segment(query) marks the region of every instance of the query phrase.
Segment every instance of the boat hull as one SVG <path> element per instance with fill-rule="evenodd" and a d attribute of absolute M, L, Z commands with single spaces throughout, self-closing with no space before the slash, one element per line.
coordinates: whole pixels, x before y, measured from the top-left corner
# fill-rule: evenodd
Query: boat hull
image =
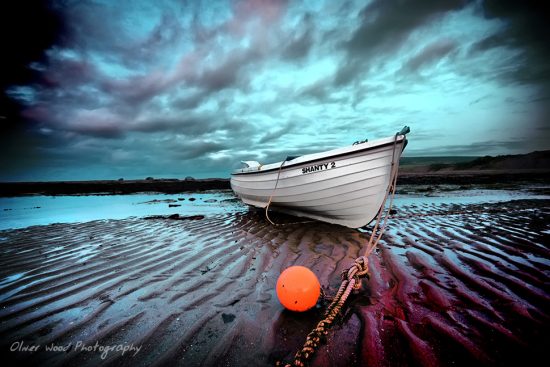
<path fill-rule="evenodd" d="M 270 208 L 297 216 L 310 218 L 353 228 L 358 228 L 366 225 L 374 219 L 381 207 L 390 182 L 393 170 L 397 169 L 400 156 L 406 144 L 405 136 L 398 136 L 397 140 L 393 137 L 370 143 L 361 144 L 326 152 L 303 156 L 291 161 L 285 161 L 279 173 L 281 162 L 267 166 L 235 171 L 231 178 L 231 186 L 236 195 L 245 203 L 260 208 L 265 208 L 272 196 Z M 395 163 L 392 171 L 392 156 Z"/>

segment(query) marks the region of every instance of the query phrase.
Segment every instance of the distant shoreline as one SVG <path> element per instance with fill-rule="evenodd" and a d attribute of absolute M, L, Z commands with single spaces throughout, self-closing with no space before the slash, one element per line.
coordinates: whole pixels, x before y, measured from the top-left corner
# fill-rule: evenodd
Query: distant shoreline
<path fill-rule="evenodd" d="M 109 180 L 87 181 L 69 181 L 47 182 L 0 182 L 0 197 L 4 197 L 34 195 L 83 195 L 90 194 L 121 195 L 148 192 L 163 193 L 172 194 L 186 192 L 197 192 L 209 190 L 221 190 L 230 188 L 229 179 L 197 179 L 189 180 L 167 179 L 131 180 Z"/>
<path fill-rule="evenodd" d="M 195 179 L 191 180 L 165 179 L 133 180 L 64 181 L 52 182 L 0 182 L 0 197 L 28 196 L 33 195 L 121 195 L 150 192 L 172 194 L 187 192 L 198 192 L 210 190 L 226 190 L 230 189 L 229 179 L 221 178 Z M 531 182 L 545 183 L 550 181 L 550 169 L 498 170 L 436 171 L 409 171 L 404 169 L 399 173 L 397 185 L 440 185 L 444 184 L 453 185 L 488 184 Z"/>
<path fill-rule="evenodd" d="M 515 184 L 523 182 L 530 183 L 545 183 L 550 182 L 550 169 L 516 169 L 512 170 L 470 170 L 458 171 L 414 172 L 404 170 L 398 174 L 397 187 L 401 184 L 414 185 L 473 185 L 502 184 L 511 183 Z"/>
<path fill-rule="evenodd" d="M 397 184 L 416 185 L 486 185 L 528 182 L 529 183 L 546 183 L 550 181 L 550 149 L 526 154 L 491 157 L 402 157 L 400 166 Z M 181 180 L 177 179 L 147 177 L 143 180 L 125 180 L 69 181 L 35 182 L 0 182 L 0 197 L 39 195 L 117 195 L 140 193 L 163 193 L 172 194 L 188 192 L 197 192 L 209 190 L 225 190 L 230 189 L 229 178 L 196 179 L 189 177 Z"/>

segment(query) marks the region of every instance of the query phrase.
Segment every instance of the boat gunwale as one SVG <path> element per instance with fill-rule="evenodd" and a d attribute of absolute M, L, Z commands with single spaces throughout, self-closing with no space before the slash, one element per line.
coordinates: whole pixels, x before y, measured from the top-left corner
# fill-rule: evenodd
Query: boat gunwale
<path fill-rule="evenodd" d="M 371 158 L 342 165 L 336 167 L 329 170 L 330 171 L 336 171 L 341 170 L 345 168 L 350 167 L 369 162 L 373 162 L 385 158 L 385 156 L 381 157 Z M 316 171 L 314 172 L 309 172 L 304 174 L 284 177 L 279 177 L 279 182 L 296 179 L 298 177 L 300 177 L 320 173 L 325 171 Z M 236 178 L 231 178 L 232 182 L 257 183 L 272 182 L 276 180 L 272 178 L 261 180 L 243 180 Z M 360 172 L 364 172 L 368 170 L 371 170 L 379 168 L 384 167 L 392 164 L 386 164 L 362 170 Z M 341 174 L 331 178 L 342 177 L 359 172 L 359 171 L 355 171 L 350 173 Z M 355 157 L 349 157 L 352 158 L 369 157 L 369 155 L 360 154 Z M 318 180 L 315 182 L 320 182 L 328 180 L 327 178 L 323 178 L 322 180 Z M 282 172 L 283 170 L 289 166 L 283 166 Z M 304 185 L 303 184 L 299 184 L 294 186 Z M 243 186 L 237 184 L 238 186 L 243 187 Z M 266 172 L 264 171 L 258 171 L 261 172 Z"/>
<path fill-rule="evenodd" d="M 326 156 L 289 164 L 290 165 L 282 165 L 281 171 L 285 169 L 320 161 L 325 161 L 332 158 L 340 157 L 352 154 L 359 153 L 384 147 L 396 144 L 395 140 L 389 142 L 376 145 L 371 145 L 362 149 L 358 149 Z M 243 172 L 239 172 L 235 171 L 231 173 L 232 176 L 256 174 L 260 174 L 279 170 L 281 167 L 274 167 L 264 170 L 254 170 Z M 402 152 L 407 144 L 407 140 L 405 135 L 399 135 L 398 137 L 402 136 L 403 138 L 400 142 L 398 139 L 397 144 L 402 143 L 403 145 Z M 319 154 L 324 152 L 314 153 L 315 154 Z"/>

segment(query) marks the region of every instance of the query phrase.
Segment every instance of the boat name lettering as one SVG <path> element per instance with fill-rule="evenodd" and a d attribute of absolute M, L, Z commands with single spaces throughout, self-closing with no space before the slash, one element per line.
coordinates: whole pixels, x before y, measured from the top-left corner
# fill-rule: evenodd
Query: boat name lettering
<path fill-rule="evenodd" d="M 302 174 L 325 170 L 335 168 L 337 164 L 333 161 L 328 163 L 323 163 L 302 168 Z"/>

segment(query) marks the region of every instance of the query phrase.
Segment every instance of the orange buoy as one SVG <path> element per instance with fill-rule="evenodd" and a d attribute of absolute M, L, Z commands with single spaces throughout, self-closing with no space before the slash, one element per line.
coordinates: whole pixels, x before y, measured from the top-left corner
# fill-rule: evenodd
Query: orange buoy
<path fill-rule="evenodd" d="M 281 304 L 286 308 L 293 311 L 305 311 L 315 306 L 320 295 L 320 284 L 315 274 L 308 268 L 301 266 L 291 266 L 282 272 L 277 281 L 276 290 L 278 298 Z"/>

